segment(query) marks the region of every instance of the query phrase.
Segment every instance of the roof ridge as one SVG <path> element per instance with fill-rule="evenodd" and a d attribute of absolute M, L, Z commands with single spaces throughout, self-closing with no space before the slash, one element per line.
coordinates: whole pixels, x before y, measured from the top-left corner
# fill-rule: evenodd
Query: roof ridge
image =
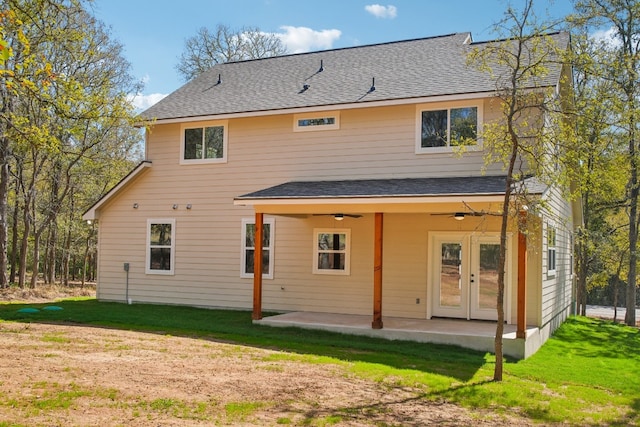
<path fill-rule="evenodd" d="M 492 43 L 498 43 L 517 39 L 515 38 L 510 38 L 506 37 L 508 38 L 495 39 L 482 41 L 472 41 L 469 45 L 474 45 Z M 530 35 L 526 37 L 541 37 L 558 35 L 563 34 L 569 34 L 569 32 L 567 31 L 557 30 L 559 31 L 547 32 L 549 33 L 544 33 L 537 35 Z"/>
<path fill-rule="evenodd" d="M 431 36 L 385 42 L 375 43 L 363 45 L 349 46 L 304 52 L 292 53 L 268 57 L 233 61 L 223 63 L 215 64 L 214 67 L 229 64 L 236 64 L 254 62 L 279 58 L 293 57 L 314 54 L 349 50 L 397 44 L 445 38 L 463 35 L 470 36 L 471 32 L 456 32 L 458 33 L 453 33 L 442 35 Z"/>

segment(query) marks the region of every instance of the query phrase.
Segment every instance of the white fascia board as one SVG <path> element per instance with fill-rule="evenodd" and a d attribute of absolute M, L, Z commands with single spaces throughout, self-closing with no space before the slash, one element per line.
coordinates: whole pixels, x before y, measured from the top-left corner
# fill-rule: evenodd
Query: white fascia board
<path fill-rule="evenodd" d="M 474 99 L 489 98 L 497 95 L 493 90 L 489 92 L 484 92 L 412 98 L 405 98 L 401 99 L 341 104 L 336 104 L 308 107 L 301 107 L 260 111 L 253 111 L 236 113 L 202 116 L 160 119 L 151 119 L 135 124 L 138 126 L 161 124 L 181 123 L 198 121 L 217 120 L 277 115 L 285 114 L 302 113 L 329 111 L 390 106 L 403 105 L 409 105 L 421 103 L 440 102 L 445 102 Z"/>
<path fill-rule="evenodd" d="M 83 214 L 82 218 L 84 221 L 95 220 L 97 219 L 97 210 L 120 191 L 122 189 L 144 171 L 152 166 L 151 161 L 143 161 L 118 183 L 112 188 Z"/>

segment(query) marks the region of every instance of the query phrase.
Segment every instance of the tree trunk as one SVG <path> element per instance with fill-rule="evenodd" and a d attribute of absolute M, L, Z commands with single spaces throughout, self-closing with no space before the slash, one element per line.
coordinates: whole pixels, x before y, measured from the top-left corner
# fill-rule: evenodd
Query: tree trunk
<path fill-rule="evenodd" d="M 25 205 L 25 211 L 23 215 L 23 237 L 22 235 L 20 254 L 18 272 L 18 283 L 20 288 L 24 289 L 26 281 L 27 254 L 28 252 L 28 240 L 30 232 L 31 224 L 28 213 L 28 209 Z"/>
<path fill-rule="evenodd" d="M 629 215 L 629 266 L 626 297 L 626 308 L 625 323 L 630 326 L 635 326 L 636 322 L 635 318 L 636 316 L 636 276 L 637 272 L 636 268 L 638 259 L 637 254 L 637 248 L 638 232 L 637 228 L 639 187 L 638 189 L 638 163 L 635 140 L 632 135 L 629 142 L 630 172 L 630 178 L 629 183 L 630 193 L 629 204 L 630 202 Z"/>
<path fill-rule="evenodd" d="M 55 284 L 57 263 L 56 261 L 57 225 L 55 221 L 52 221 L 49 227 L 49 236 L 47 240 L 46 265 L 46 273 L 45 282 L 51 284 Z"/>
<path fill-rule="evenodd" d="M 39 274 L 40 249 L 40 244 L 41 232 L 35 232 L 34 235 L 33 253 L 32 268 L 32 273 L 30 287 L 31 289 L 35 289 L 36 287 Z"/>
<path fill-rule="evenodd" d="M 89 265 L 89 255 L 90 241 L 90 237 L 87 237 L 86 242 L 85 250 L 83 260 L 83 265 L 82 276 L 81 287 L 84 287 L 86 281 L 88 269 L 90 268 Z"/>
<path fill-rule="evenodd" d="M 70 267 L 71 255 L 71 240 L 72 238 L 71 227 L 69 224 L 67 231 L 64 241 L 64 246 L 62 260 L 62 271 L 61 275 L 64 286 L 68 286 L 69 284 Z"/>
<path fill-rule="evenodd" d="M 7 266 L 8 262 L 7 254 L 8 232 L 8 225 L 7 221 L 8 215 L 8 189 L 10 176 L 9 171 L 8 141 L 6 137 L 0 138 L 0 288 L 4 288 L 8 287 Z"/>
<path fill-rule="evenodd" d="M 16 200 L 12 214 L 13 220 L 12 233 L 11 231 L 12 239 L 12 246 L 10 261 L 10 271 L 9 282 L 14 283 L 16 278 L 16 274 L 18 255 L 18 244 L 19 212 L 19 204 L 17 200 Z M 16 179 L 16 194 L 18 194 L 18 187 L 19 185 Z"/>

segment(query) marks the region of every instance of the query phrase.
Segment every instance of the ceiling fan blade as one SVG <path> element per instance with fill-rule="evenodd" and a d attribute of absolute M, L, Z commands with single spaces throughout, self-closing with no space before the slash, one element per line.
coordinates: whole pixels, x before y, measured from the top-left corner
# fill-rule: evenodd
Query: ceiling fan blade
<path fill-rule="evenodd" d="M 338 217 L 342 218 L 344 217 L 359 218 L 363 216 L 359 214 L 348 214 L 336 213 L 332 213 L 330 214 L 313 214 L 313 216 L 333 216 L 334 218 L 338 218 Z"/>

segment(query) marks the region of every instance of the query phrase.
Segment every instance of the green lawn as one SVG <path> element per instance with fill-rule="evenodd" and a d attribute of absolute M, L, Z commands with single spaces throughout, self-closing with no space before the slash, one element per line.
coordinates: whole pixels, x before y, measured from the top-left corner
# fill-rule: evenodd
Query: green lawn
<path fill-rule="evenodd" d="M 53 304 L 0 304 L 0 320 L 23 322 L 62 322 L 88 324 L 184 336 L 201 336 L 245 345 L 284 350 L 298 355 L 284 354 L 275 357 L 294 357 L 313 363 L 349 363 L 354 373 L 364 378 L 378 380 L 393 378 L 395 383 L 424 390 L 424 398 L 450 401 L 467 407 L 489 409 L 499 413 L 518 414 L 540 423 L 566 422 L 575 425 L 640 425 L 640 333 L 639 329 L 587 318 L 570 318 L 533 357 L 523 361 L 508 361 L 505 365 L 505 380 L 499 384 L 491 381 L 495 359 L 492 355 L 450 346 L 383 340 L 292 328 L 271 328 L 252 324 L 250 312 L 243 311 L 210 310 L 173 306 L 107 303 L 87 299 L 61 301 L 54 304 L 64 309 L 59 311 L 42 310 L 36 313 L 18 313 L 19 309 L 27 307 L 42 308 Z"/>

